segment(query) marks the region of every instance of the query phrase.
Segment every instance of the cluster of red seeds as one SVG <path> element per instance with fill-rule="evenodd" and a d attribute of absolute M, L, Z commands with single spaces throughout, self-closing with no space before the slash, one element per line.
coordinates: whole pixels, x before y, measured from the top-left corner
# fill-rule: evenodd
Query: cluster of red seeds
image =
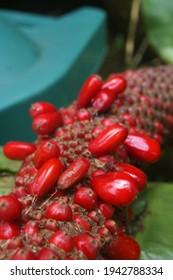
<path fill-rule="evenodd" d="M 160 144 L 170 132 L 173 122 L 173 81 L 172 77 L 173 66 L 161 66 L 156 68 L 147 68 L 137 71 L 127 71 L 121 75 L 111 74 L 105 82 L 97 75 L 91 75 L 86 81 L 81 89 L 77 99 L 69 107 L 58 109 L 53 105 L 45 102 L 35 102 L 28 111 L 32 119 L 33 130 L 38 136 L 35 143 L 17 142 L 9 142 L 4 145 L 4 153 L 8 158 L 16 160 L 23 160 L 22 166 L 16 176 L 15 184 L 9 195 L 0 197 L 0 259 L 138 259 L 140 255 L 140 248 L 136 241 L 128 234 L 128 220 L 129 207 L 137 197 L 138 193 L 145 189 L 147 182 L 146 174 L 138 167 L 145 163 L 152 163 L 158 160 L 161 153 Z"/>

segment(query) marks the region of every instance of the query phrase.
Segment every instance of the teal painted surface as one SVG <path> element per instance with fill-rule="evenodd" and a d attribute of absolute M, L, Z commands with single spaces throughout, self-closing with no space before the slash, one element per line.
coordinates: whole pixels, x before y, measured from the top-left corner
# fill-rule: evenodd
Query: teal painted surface
<path fill-rule="evenodd" d="M 2 61 L 0 68 L 0 143 L 1 145 L 10 140 L 33 141 L 36 136 L 32 133 L 31 124 L 31 120 L 28 114 L 28 108 L 34 102 L 39 100 L 52 102 L 58 107 L 68 105 L 71 101 L 75 99 L 80 88 L 85 79 L 91 74 L 97 72 L 103 61 L 107 50 L 107 42 L 106 15 L 104 11 L 95 8 L 85 7 L 57 18 L 41 16 L 10 11 L 0 10 L 0 61 Z"/>

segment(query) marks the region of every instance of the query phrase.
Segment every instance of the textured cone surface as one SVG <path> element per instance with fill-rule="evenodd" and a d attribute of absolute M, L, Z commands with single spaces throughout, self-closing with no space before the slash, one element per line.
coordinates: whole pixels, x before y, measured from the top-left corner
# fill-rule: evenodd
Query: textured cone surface
<path fill-rule="evenodd" d="M 105 213 L 99 209 L 98 204 L 102 202 L 99 198 L 96 206 L 91 211 L 74 203 L 74 193 L 81 186 L 91 187 L 90 181 L 92 172 L 99 169 L 104 172 L 116 171 L 116 161 L 121 162 L 126 162 L 135 165 L 140 166 L 140 162 L 127 153 L 124 143 L 117 149 L 106 156 L 100 157 L 93 156 L 88 150 L 89 142 L 97 136 L 93 131 L 97 127 L 105 130 L 105 119 L 124 125 L 128 128 L 129 133 L 138 132 L 143 133 L 159 141 L 166 140 L 171 136 L 171 129 L 173 122 L 172 116 L 173 112 L 173 66 L 161 66 L 156 68 L 147 68 L 136 71 L 128 71 L 122 74 L 127 80 L 127 87 L 123 94 L 119 94 L 110 107 L 104 114 L 99 114 L 91 107 L 87 108 L 92 116 L 90 120 L 78 121 L 76 116 L 77 108 L 77 102 L 75 101 L 67 108 L 60 109 L 60 113 L 68 112 L 68 119 L 73 120 L 72 123 L 64 124 L 63 127 L 57 128 L 53 135 L 37 138 L 36 143 L 37 147 L 42 140 L 51 138 L 57 141 L 60 150 L 60 154 L 59 158 L 63 165 L 64 170 L 68 169 L 69 165 L 80 157 L 84 157 L 88 159 L 90 163 L 90 167 L 85 176 L 66 190 L 61 190 L 58 183 L 53 187 L 49 193 L 42 197 L 37 198 L 26 193 L 23 197 L 18 199 L 23 202 L 24 207 L 21 218 L 15 222 L 21 227 L 21 232 L 18 238 L 21 238 L 23 247 L 33 252 L 36 256 L 43 247 L 48 247 L 62 259 L 88 259 L 87 254 L 72 243 L 68 248 L 68 239 L 73 240 L 75 236 L 85 233 L 89 234 L 88 240 L 92 240 L 93 254 L 95 259 L 105 259 L 107 258 L 104 248 L 116 235 L 119 227 L 123 227 L 126 234 L 128 234 L 128 230 L 127 207 L 114 207 L 113 216 L 105 217 Z M 32 183 L 35 176 L 33 159 L 34 153 L 25 159 L 16 177 L 16 183 L 11 193 L 17 194 L 19 189 L 27 190 L 27 185 Z M 45 215 L 48 206 L 54 201 L 59 201 L 70 206 L 72 211 L 72 218 L 61 221 L 50 219 Z M 0 259 L 11 259 L 17 248 L 9 248 L 8 245 L 11 240 L 0 240 Z M 65 245 L 58 245 L 48 241 L 52 235 L 60 229 L 64 230 L 64 237 L 63 241 L 67 240 Z M 27 221 L 34 220 L 38 225 L 38 232 L 33 235 L 27 234 L 22 230 Z M 115 230 L 108 230 L 105 226 L 110 219 L 115 221 Z M 133 125 L 127 118 L 128 114 L 134 121 Z"/>

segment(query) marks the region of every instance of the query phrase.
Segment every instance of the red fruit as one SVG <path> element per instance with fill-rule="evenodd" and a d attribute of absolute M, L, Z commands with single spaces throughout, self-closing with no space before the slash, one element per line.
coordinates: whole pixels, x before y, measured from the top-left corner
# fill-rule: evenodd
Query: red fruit
<path fill-rule="evenodd" d="M 9 250 L 13 250 L 24 246 L 23 245 L 22 237 L 18 236 L 13 238 L 12 238 L 8 240 L 8 244 L 7 249 Z"/>
<path fill-rule="evenodd" d="M 24 160 L 26 157 L 34 152 L 36 148 L 35 144 L 30 143 L 26 142 L 14 141 L 9 141 L 11 142 L 7 142 L 3 147 L 3 152 L 6 157 L 13 160 Z"/>
<path fill-rule="evenodd" d="M 143 171 L 136 167 L 132 165 L 126 163 L 118 162 L 116 164 L 116 170 L 119 171 L 123 171 L 130 175 L 134 179 L 135 179 L 138 185 L 138 191 L 141 191 L 146 187 L 147 183 L 147 177 L 145 173 Z"/>
<path fill-rule="evenodd" d="M 94 177 L 105 173 L 105 171 L 98 169 L 96 169 L 92 171 L 91 176 L 92 177 Z"/>
<path fill-rule="evenodd" d="M 123 143 L 127 136 L 128 132 L 127 128 L 125 126 L 117 124 L 115 124 L 113 125 L 108 127 L 99 134 L 95 139 L 91 140 L 89 144 L 88 149 L 91 153 L 97 156 L 105 155 L 113 151 L 120 145 Z"/>
<path fill-rule="evenodd" d="M 38 254 L 37 257 L 38 260 L 59 260 L 61 259 L 59 255 L 51 249 L 46 247 L 45 247 L 41 249 Z"/>
<path fill-rule="evenodd" d="M 85 231 L 89 231 L 91 227 L 90 223 L 89 222 L 85 216 L 79 213 L 75 213 L 73 217 L 74 222 L 78 225 L 82 227 Z"/>
<path fill-rule="evenodd" d="M 68 204 L 64 202 L 59 200 L 59 201 L 52 202 L 47 208 L 45 212 L 45 217 L 48 219 L 54 219 L 60 221 L 71 221 L 72 219 L 72 212 L 71 208 Z"/>
<path fill-rule="evenodd" d="M 58 247 L 62 249 L 67 252 L 71 252 L 73 248 L 74 244 L 73 242 L 73 238 L 70 235 L 70 233 L 67 233 L 65 230 L 61 229 L 57 231 L 50 237 L 49 242 L 51 244 L 53 244 Z"/>
<path fill-rule="evenodd" d="M 39 170 L 32 184 L 27 186 L 27 192 L 32 195 L 44 196 L 47 193 L 52 189 L 58 180 L 59 177 L 62 171 L 62 165 L 59 159 L 53 158 L 44 163 Z"/>
<path fill-rule="evenodd" d="M 76 116 L 77 116 L 77 120 L 80 121 L 90 120 L 91 118 L 91 113 L 89 112 L 90 111 L 84 108 L 80 108 L 82 109 L 78 110 Z"/>
<path fill-rule="evenodd" d="M 91 179 L 91 184 L 94 190 L 101 199 L 107 203 L 111 204 L 112 205 L 120 207 L 128 205 L 134 201 L 138 193 L 137 184 L 135 180 L 128 174 L 124 172 L 108 172 L 106 173 L 98 176 Z"/>
<path fill-rule="evenodd" d="M 134 133 L 128 135 L 124 143 L 127 150 L 130 155 L 143 162 L 150 163 L 152 163 L 158 160 L 161 154 L 161 149 L 159 144 L 156 140 L 151 138 L 144 134 Z"/>
<path fill-rule="evenodd" d="M 100 76 L 93 74 L 86 80 L 79 93 L 77 100 L 77 106 L 78 108 L 87 107 L 89 104 L 91 100 L 94 96 L 100 89 L 103 83 Z"/>
<path fill-rule="evenodd" d="M 61 175 L 58 181 L 58 188 L 62 189 L 66 189 L 70 187 L 75 183 L 77 182 L 85 176 L 90 166 L 90 164 L 89 160 L 83 157 L 80 158 L 76 160 L 72 163 L 70 165 Z"/>
<path fill-rule="evenodd" d="M 131 237 L 127 235 L 121 234 L 117 236 L 110 242 L 111 243 L 106 244 L 105 248 L 106 252 L 108 258 L 114 260 L 138 260 L 140 256 L 140 247 L 138 243 Z"/>
<path fill-rule="evenodd" d="M 97 203 L 97 195 L 91 188 L 83 186 L 82 186 L 78 189 L 77 189 L 74 195 L 74 203 L 75 203 L 79 205 L 88 210 L 92 210 L 96 207 Z"/>
<path fill-rule="evenodd" d="M 127 86 L 127 82 L 125 78 L 122 76 L 115 74 L 111 74 L 108 78 L 103 84 L 101 89 L 108 89 L 112 91 L 112 92 L 119 93 L 125 90 L 126 86 Z"/>
<path fill-rule="evenodd" d="M 39 225 L 37 221 L 30 220 L 27 222 L 26 223 L 22 229 L 25 234 L 32 235 L 32 236 L 37 233 L 39 232 Z"/>
<path fill-rule="evenodd" d="M 80 251 L 82 251 L 85 256 L 90 260 L 92 260 L 96 259 L 97 253 L 97 249 L 95 244 L 94 243 L 94 238 L 91 238 L 93 237 L 89 235 L 91 234 L 84 233 L 74 237 L 74 244 L 76 248 Z"/>
<path fill-rule="evenodd" d="M 107 219 L 110 219 L 113 215 L 115 210 L 114 207 L 111 207 L 113 206 L 104 202 L 99 202 L 98 204 L 98 208 L 101 212 L 103 216 Z"/>
<path fill-rule="evenodd" d="M 115 221 L 111 219 L 107 219 L 104 223 L 104 225 L 110 232 L 115 234 L 115 233 L 117 229 L 117 225 Z"/>
<path fill-rule="evenodd" d="M 34 253 L 33 252 L 28 250 L 24 248 L 19 248 L 13 255 L 11 258 L 11 260 L 35 260 L 37 259 Z"/>
<path fill-rule="evenodd" d="M 58 110 L 56 108 L 53 104 L 46 102 L 39 101 L 41 102 L 36 102 L 30 106 L 32 107 L 29 108 L 29 113 L 32 118 L 34 118 L 41 114 L 44 114 L 50 112 L 54 112 Z"/>
<path fill-rule="evenodd" d="M 33 131 L 38 134 L 42 135 L 46 134 L 50 134 L 54 132 L 57 127 L 61 124 L 61 116 L 59 112 L 57 111 L 55 112 L 50 112 L 43 114 L 41 114 L 34 118 L 32 124 Z"/>
<path fill-rule="evenodd" d="M 0 197 L 0 220 L 11 221 L 15 220 L 20 217 L 22 210 L 22 205 L 17 198 L 11 195 L 5 195 Z"/>
<path fill-rule="evenodd" d="M 116 96 L 111 90 L 107 89 L 103 89 L 97 93 L 92 100 L 92 108 L 96 111 L 100 113 L 104 112 L 109 109 L 109 108 L 113 102 Z"/>
<path fill-rule="evenodd" d="M 46 219 L 46 220 L 44 224 L 44 229 L 50 230 L 53 231 L 57 231 L 58 229 L 58 222 L 56 220 L 52 219 Z"/>
<path fill-rule="evenodd" d="M 52 158 L 55 158 L 59 156 L 60 154 L 60 150 L 58 146 L 56 141 L 54 140 L 46 140 L 41 143 L 37 149 L 34 155 L 33 162 L 36 168 L 39 169 L 43 164 L 44 163 L 48 160 Z"/>
<path fill-rule="evenodd" d="M 16 224 L 13 222 L 0 221 L 0 239 L 10 239 L 16 237 L 20 234 L 20 227 Z"/>

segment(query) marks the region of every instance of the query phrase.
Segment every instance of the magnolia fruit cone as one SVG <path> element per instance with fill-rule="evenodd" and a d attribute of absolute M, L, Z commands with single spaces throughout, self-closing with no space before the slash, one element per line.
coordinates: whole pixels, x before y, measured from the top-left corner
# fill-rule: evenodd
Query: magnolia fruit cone
<path fill-rule="evenodd" d="M 156 68 L 146 68 L 136 71 L 127 71 L 121 75 L 111 74 L 105 82 L 97 75 L 91 75 L 86 81 L 80 91 L 76 100 L 69 107 L 57 109 L 54 105 L 41 101 L 36 102 L 29 110 L 34 130 L 38 135 L 34 144 L 11 141 L 4 146 L 4 154 L 11 159 L 23 159 L 22 165 L 16 176 L 15 184 L 10 194 L 6 197 L 0 198 L 0 259 L 138 259 L 140 255 L 140 247 L 134 239 L 128 232 L 129 221 L 128 216 L 130 206 L 137 198 L 139 193 L 144 190 L 147 184 L 147 175 L 141 170 L 142 165 L 156 162 L 160 158 L 161 152 L 160 144 L 170 137 L 173 123 L 173 66 L 161 66 Z M 17 216 L 10 212 L 13 208 L 9 195 L 15 197 L 20 204 Z"/>

